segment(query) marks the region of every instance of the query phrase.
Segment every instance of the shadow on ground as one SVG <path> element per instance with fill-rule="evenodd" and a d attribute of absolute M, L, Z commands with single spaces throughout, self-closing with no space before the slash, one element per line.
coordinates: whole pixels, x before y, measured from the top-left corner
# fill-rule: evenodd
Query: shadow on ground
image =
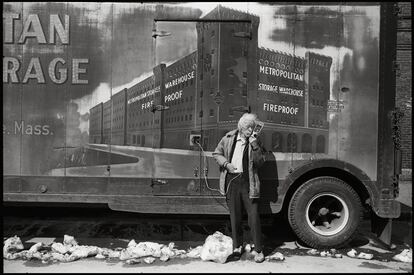
<path fill-rule="evenodd" d="M 190 243 L 194 246 L 203 243 L 207 236 L 219 231 L 231 237 L 229 217 L 225 215 L 218 216 L 180 215 L 148 215 L 133 213 L 117 212 L 104 208 L 71 208 L 57 207 L 49 208 L 5 207 L 3 213 L 3 236 L 8 237 L 16 235 L 25 240 L 36 237 L 56 237 L 56 242 L 61 242 L 65 234 L 73 236 L 78 239 L 107 239 L 112 248 L 117 247 L 125 247 L 130 239 L 138 241 L 155 241 L 165 243 L 172 241 L 178 241 L 186 243 Z M 290 251 L 286 250 L 287 254 L 298 254 L 305 253 L 309 248 L 297 239 L 285 218 L 281 215 L 262 217 L 262 227 L 264 250 L 265 256 L 275 251 L 284 251 L 283 245 L 287 243 L 294 243 L 298 249 Z M 368 246 L 372 248 L 382 248 L 376 241 L 376 236 L 370 232 L 370 220 L 364 219 L 356 236 L 348 245 L 340 250 L 345 253 L 352 248 L 360 248 L 372 254 L 371 248 L 364 249 Z M 394 220 L 392 241 L 399 248 L 412 247 L 412 219 L 403 218 Z M 251 242 L 247 221 L 245 218 L 244 227 L 244 238 L 245 242 Z M 87 245 L 95 245 L 93 242 Z"/>

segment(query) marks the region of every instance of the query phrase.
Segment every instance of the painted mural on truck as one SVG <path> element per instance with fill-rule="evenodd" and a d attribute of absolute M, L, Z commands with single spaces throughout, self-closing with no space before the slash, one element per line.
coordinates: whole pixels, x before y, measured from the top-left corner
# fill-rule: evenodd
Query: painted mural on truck
<path fill-rule="evenodd" d="M 70 3 L 31 3 L 5 2 L 3 6 L 3 167 L 4 175 L 86 176 L 160 177 L 193 177 L 193 168 L 185 165 L 200 161 L 200 156 L 211 154 L 223 134 L 236 127 L 239 117 L 246 111 L 254 112 L 266 124 L 260 136 L 266 149 L 274 153 L 276 161 L 291 161 L 306 158 L 335 158 L 354 164 L 375 181 L 376 171 L 379 59 L 379 7 L 374 5 L 309 5 L 253 3 Z M 218 177 L 217 167 L 210 165 L 211 177 Z M 200 144 L 193 143 L 193 136 L 200 137 Z"/>

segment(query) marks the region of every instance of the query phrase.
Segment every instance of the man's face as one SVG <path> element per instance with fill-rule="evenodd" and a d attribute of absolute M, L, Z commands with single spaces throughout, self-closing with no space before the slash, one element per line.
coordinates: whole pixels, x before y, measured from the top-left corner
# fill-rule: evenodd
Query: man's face
<path fill-rule="evenodd" d="M 254 123 L 253 125 L 251 125 L 244 127 L 241 129 L 241 133 L 240 133 L 242 137 L 247 139 L 248 138 L 252 135 L 254 127 Z"/>

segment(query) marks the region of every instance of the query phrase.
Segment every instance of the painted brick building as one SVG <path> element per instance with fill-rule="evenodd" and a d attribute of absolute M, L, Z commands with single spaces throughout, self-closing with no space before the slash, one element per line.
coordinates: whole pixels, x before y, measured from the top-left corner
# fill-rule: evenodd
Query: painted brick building
<path fill-rule="evenodd" d="M 111 143 L 163 148 L 190 149 L 188 142 L 190 134 L 203 132 L 202 146 L 210 151 L 222 135 L 230 129 L 234 128 L 241 111 L 249 107 L 263 119 L 269 129 L 264 129 L 263 138 L 266 147 L 278 152 L 327 152 L 329 125 L 327 119 L 327 113 L 329 97 L 330 69 L 333 58 L 309 52 L 303 58 L 258 47 L 257 38 L 258 16 L 218 6 L 203 18 L 208 19 L 226 18 L 251 20 L 252 24 L 236 23 L 215 24 L 207 23 L 197 23 L 197 50 L 189 55 L 166 67 L 163 63 L 154 68 L 153 75 L 127 90 L 126 111 L 119 107 L 119 116 L 115 114 L 112 123 L 122 129 L 122 115 L 126 114 L 125 141 Z M 402 146 L 403 172 L 406 176 L 411 174 L 411 4 L 401 2 L 396 10 L 398 18 L 398 38 L 396 67 L 397 73 L 397 104 L 405 114 L 402 121 Z M 103 103 L 103 142 L 107 144 L 110 137 L 106 117 L 110 112 Z M 285 105 L 297 110 L 294 117 L 271 112 L 275 107 Z M 281 88 L 303 92 L 303 96 L 297 97 L 290 95 L 284 96 Z M 153 106 L 159 105 L 170 107 L 164 112 L 151 112 Z M 276 71 L 285 73 L 292 77 L 277 75 Z M 277 94 L 272 94 L 272 87 L 278 87 Z M 116 136 L 112 132 L 112 139 Z"/>
<path fill-rule="evenodd" d="M 207 150 L 213 150 L 222 136 L 227 132 L 237 126 L 237 122 L 242 113 L 248 110 L 255 112 L 267 124 L 261 135 L 265 146 L 277 152 L 310 152 L 323 153 L 328 151 L 329 124 L 327 118 L 329 92 L 331 57 L 309 52 L 303 57 L 258 47 L 258 35 L 259 17 L 252 14 L 226 8 L 219 5 L 203 18 L 216 19 L 222 18 L 244 20 L 252 23 L 231 22 L 218 24 L 210 23 L 197 23 L 197 50 L 169 65 L 161 64 L 153 68 L 153 74 L 135 85 L 112 96 L 112 111 L 109 107 L 110 102 L 105 102 L 102 108 L 103 132 L 102 143 L 118 145 L 130 145 L 159 148 L 194 149 L 188 142 L 190 134 L 202 134 L 202 146 Z M 156 106 L 164 106 L 169 108 L 162 112 L 153 111 Z M 98 126 L 92 123 L 91 131 Z M 110 129 L 111 122 L 113 126 L 112 133 Z"/>
<path fill-rule="evenodd" d="M 99 103 L 99 104 L 90 109 L 89 130 L 89 142 L 92 143 L 100 143 L 102 142 L 103 128 L 102 126 L 103 122 L 102 120 L 103 116 L 103 103 Z"/>

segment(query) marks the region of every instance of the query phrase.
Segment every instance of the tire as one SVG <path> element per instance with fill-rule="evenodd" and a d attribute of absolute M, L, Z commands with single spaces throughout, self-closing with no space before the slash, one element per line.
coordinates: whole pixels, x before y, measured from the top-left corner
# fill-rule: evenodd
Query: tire
<path fill-rule="evenodd" d="M 362 205 L 358 195 L 352 187 L 343 181 L 337 178 L 324 176 L 311 179 L 297 189 L 289 203 L 288 216 L 289 223 L 298 238 L 310 247 L 322 249 L 325 248 L 338 248 L 342 247 L 351 241 L 356 232 L 362 218 Z"/>

